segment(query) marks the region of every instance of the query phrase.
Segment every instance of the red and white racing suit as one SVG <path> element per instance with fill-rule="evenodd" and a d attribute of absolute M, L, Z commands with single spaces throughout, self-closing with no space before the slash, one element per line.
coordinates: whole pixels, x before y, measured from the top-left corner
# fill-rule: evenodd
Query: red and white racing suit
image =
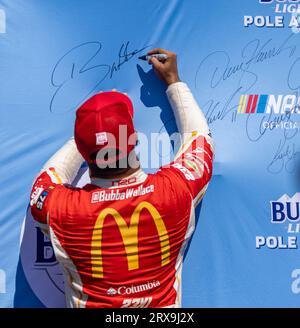
<path fill-rule="evenodd" d="M 179 82 L 168 86 L 167 94 L 173 109 L 179 131 L 183 137 L 182 147 L 171 164 L 161 168 L 156 174 L 145 174 L 141 169 L 129 177 L 119 180 L 105 180 L 91 178 L 91 183 L 81 188 L 76 188 L 69 185 L 76 175 L 83 161 L 72 139 L 48 161 L 34 183 L 31 196 L 31 213 L 45 233 L 49 233 L 56 257 L 62 266 L 65 276 L 65 292 L 68 307 L 181 307 L 181 275 L 184 252 L 195 226 L 194 210 L 206 191 L 208 183 L 212 175 L 213 149 L 208 127 L 204 116 L 185 83 Z"/>

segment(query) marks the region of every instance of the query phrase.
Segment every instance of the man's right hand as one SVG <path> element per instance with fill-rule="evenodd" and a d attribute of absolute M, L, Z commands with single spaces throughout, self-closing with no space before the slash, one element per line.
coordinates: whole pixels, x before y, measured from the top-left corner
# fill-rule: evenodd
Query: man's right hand
<path fill-rule="evenodd" d="M 162 80 L 168 85 L 180 81 L 178 73 L 177 62 L 177 57 L 175 53 L 166 50 L 161 48 L 155 48 L 147 53 L 148 55 L 157 54 L 165 54 L 169 57 L 168 58 L 162 62 L 155 58 L 151 58 L 149 61 L 153 66 L 154 70 L 158 77 Z"/>

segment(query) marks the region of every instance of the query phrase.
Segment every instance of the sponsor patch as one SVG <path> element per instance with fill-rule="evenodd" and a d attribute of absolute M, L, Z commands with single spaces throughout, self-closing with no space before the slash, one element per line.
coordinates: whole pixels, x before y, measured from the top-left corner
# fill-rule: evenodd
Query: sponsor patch
<path fill-rule="evenodd" d="M 100 133 L 96 133 L 96 145 L 103 145 L 107 143 L 108 141 L 107 134 L 106 132 L 102 132 Z"/>
<path fill-rule="evenodd" d="M 150 282 L 149 281 L 145 283 L 140 285 L 122 286 L 116 289 L 111 287 L 107 290 L 107 294 L 111 296 L 116 295 L 128 295 L 142 292 L 157 288 L 158 287 L 160 286 L 160 281 L 156 280 Z"/>
<path fill-rule="evenodd" d="M 116 295 L 117 293 L 117 291 L 113 288 L 109 288 L 107 292 L 108 295 Z"/>
<path fill-rule="evenodd" d="M 44 203 L 48 195 L 48 191 L 43 191 L 40 195 L 37 202 L 36 207 L 37 209 L 41 211 L 43 208 Z"/>
<path fill-rule="evenodd" d="M 94 192 L 93 193 L 91 199 L 91 203 L 96 203 L 104 201 L 115 201 L 129 199 L 133 197 L 137 197 L 145 195 L 154 192 L 154 185 L 152 185 L 145 187 L 141 185 L 135 188 L 129 188 L 124 191 L 118 189 L 116 190 L 105 190 Z"/>
<path fill-rule="evenodd" d="M 36 204 L 39 198 L 39 197 L 43 191 L 44 189 L 41 187 L 34 187 L 34 190 L 31 195 L 30 206 L 32 206 Z"/>
<path fill-rule="evenodd" d="M 190 172 L 188 168 L 184 167 L 182 164 L 178 163 L 175 163 L 171 165 L 173 167 L 183 173 L 185 177 L 188 181 L 195 181 L 195 179 L 194 175 Z"/>

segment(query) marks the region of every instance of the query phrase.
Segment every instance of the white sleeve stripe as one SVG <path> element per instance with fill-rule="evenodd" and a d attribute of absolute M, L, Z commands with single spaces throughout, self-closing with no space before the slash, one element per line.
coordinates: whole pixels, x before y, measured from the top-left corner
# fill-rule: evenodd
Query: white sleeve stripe
<path fill-rule="evenodd" d="M 53 167 L 62 181 L 62 183 L 71 183 L 75 177 L 79 169 L 83 162 L 83 158 L 79 152 L 75 143 L 74 138 L 71 138 L 64 146 L 53 155 L 43 167 L 43 171 Z"/>
<path fill-rule="evenodd" d="M 186 83 L 180 82 L 170 84 L 167 90 L 167 95 L 175 116 L 176 122 L 180 133 L 182 134 L 188 132 L 197 131 L 202 132 L 205 134 L 209 134 L 209 128 L 205 117 L 198 105 Z"/>

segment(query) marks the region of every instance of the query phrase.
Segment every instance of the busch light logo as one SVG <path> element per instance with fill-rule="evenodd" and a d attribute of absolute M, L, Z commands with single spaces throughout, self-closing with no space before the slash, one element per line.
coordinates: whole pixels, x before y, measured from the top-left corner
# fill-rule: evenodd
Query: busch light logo
<path fill-rule="evenodd" d="M 267 4 L 272 4 L 273 2 L 276 3 L 287 3 L 285 2 L 292 3 L 299 3 L 300 1 L 300 0 L 259 0 L 260 3 Z"/>
<path fill-rule="evenodd" d="M 291 199 L 288 195 L 283 195 L 279 200 L 275 201 L 271 201 L 271 222 L 274 223 L 283 223 L 287 221 L 291 223 L 292 223 L 296 222 L 300 220 L 300 210 L 299 206 L 300 202 L 300 193 L 296 193 Z"/>
<path fill-rule="evenodd" d="M 256 16 L 248 15 L 244 15 L 244 26 L 246 27 L 255 26 L 260 28 L 264 27 L 269 28 L 279 28 L 281 29 L 285 27 L 294 28 L 299 28 L 299 22 L 296 16 L 292 15 L 291 18 L 289 14 L 294 14 L 300 12 L 300 3 L 299 5 L 300 0 L 259 0 L 259 3 L 265 5 L 272 5 L 268 8 L 275 12 L 271 15 L 254 15 Z"/>
<path fill-rule="evenodd" d="M 276 201 L 270 201 L 271 209 L 271 223 L 274 224 L 288 223 L 284 228 L 285 233 L 283 235 L 281 228 L 279 236 L 277 233 L 272 235 L 267 236 L 261 235 L 256 236 L 256 249 L 261 249 L 265 248 L 272 249 L 285 249 L 294 250 L 298 249 L 298 235 L 300 232 L 300 210 L 299 206 L 300 202 L 300 193 L 296 193 L 292 198 L 285 194 Z"/>

